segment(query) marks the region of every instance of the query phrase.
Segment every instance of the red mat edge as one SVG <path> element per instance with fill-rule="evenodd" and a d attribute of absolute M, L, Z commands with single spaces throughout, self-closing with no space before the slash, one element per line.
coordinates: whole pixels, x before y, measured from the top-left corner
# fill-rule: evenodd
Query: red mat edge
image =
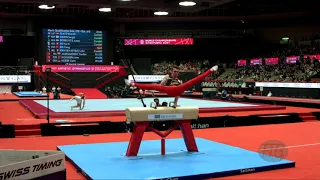
<path fill-rule="evenodd" d="M 124 110 L 114 111 L 101 111 L 79 112 L 55 112 L 51 110 L 50 111 L 50 117 L 55 118 L 66 118 L 87 117 L 101 117 L 106 116 L 104 117 L 113 116 L 122 116 L 126 115 Z M 286 109 L 286 106 L 266 105 L 258 105 L 260 106 L 242 107 L 238 107 L 216 108 L 201 108 L 199 109 L 199 113 L 210 113 L 229 112 L 251 111 L 272 110 L 281 110 Z M 38 118 L 46 118 L 47 114 L 47 108 L 44 106 L 32 100 L 19 100 L 20 104 L 22 105 Z"/>
<path fill-rule="evenodd" d="M 42 118 L 47 116 L 47 109 L 46 107 L 41 105 L 42 104 L 37 103 L 33 100 L 19 100 L 19 104 L 21 105 L 34 115 L 37 118 Z M 54 111 L 50 110 L 49 111 L 50 114 L 56 113 Z"/>

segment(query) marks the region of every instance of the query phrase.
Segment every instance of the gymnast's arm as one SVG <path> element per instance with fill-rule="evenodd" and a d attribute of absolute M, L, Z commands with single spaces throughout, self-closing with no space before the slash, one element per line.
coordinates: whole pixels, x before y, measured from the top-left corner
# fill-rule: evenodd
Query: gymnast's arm
<path fill-rule="evenodd" d="M 73 96 L 70 100 L 70 101 L 76 98 L 74 97 L 76 96 Z"/>
<path fill-rule="evenodd" d="M 169 79 L 169 75 L 166 75 L 163 79 L 160 84 L 161 85 L 165 86 L 167 82 Z"/>

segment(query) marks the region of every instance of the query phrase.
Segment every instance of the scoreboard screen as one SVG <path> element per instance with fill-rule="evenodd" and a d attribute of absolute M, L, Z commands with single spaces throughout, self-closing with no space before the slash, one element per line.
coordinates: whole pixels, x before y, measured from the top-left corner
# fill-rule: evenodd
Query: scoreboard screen
<path fill-rule="evenodd" d="M 43 29 L 43 42 L 45 50 L 45 54 L 46 64 L 72 64 L 76 65 L 97 64 L 102 64 L 104 61 L 104 48 L 103 43 L 105 39 L 105 35 L 103 31 L 95 30 L 83 30 L 61 29 Z"/>

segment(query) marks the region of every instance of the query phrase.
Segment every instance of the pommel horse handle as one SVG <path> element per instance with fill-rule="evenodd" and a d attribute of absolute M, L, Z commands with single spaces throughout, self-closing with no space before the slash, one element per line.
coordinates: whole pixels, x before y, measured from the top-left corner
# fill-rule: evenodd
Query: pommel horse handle
<path fill-rule="evenodd" d="M 137 156 L 144 132 L 148 129 L 156 133 L 162 138 L 161 141 L 162 149 L 161 147 L 162 155 L 166 154 L 165 153 L 165 138 L 174 130 L 179 126 L 189 152 L 198 152 L 198 150 L 192 130 L 191 125 L 191 120 L 195 120 L 198 119 L 199 112 L 199 108 L 194 106 L 195 107 L 179 107 L 175 108 L 169 107 L 158 107 L 157 109 L 148 107 L 138 107 L 128 108 L 125 110 L 127 123 L 134 122 L 134 127 L 128 147 L 127 151 L 126 156 Z M 153 121 L 175 121 L 171 127 L 167 132 L 163 133 L 154 128 L 148 125 Z"/>

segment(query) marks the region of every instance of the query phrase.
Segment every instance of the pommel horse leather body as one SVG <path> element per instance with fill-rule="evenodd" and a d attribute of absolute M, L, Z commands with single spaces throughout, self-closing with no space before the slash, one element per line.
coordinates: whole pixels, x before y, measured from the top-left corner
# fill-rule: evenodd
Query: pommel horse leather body
<path fill-rule="evenodd" d="M 179 107 L 175 108 L 169 107 L 157 107 L 157 109 L 153 108 L 145 107 L 139 108 L 133 107 L 135 108 L 128 108 L 125 110 L 126 116 L 126 121 L 129 123 L 134 122 L 134 127 L 127 150 L 126 156 L 137 156 L 144 133 L 147 129 L 152 131 L 157 134 L 161 137 L 161 154 L 164 155 L 165 153 L 165 138 L 174 130 L 179 127 L 183 135 L 184 140 L 188 151 L 191 152 L 198 152 L 198 150 L 191 126 L 191 121 L 198 119 L 199 111 L 199 107 Z M 171 127 L 164 133 L 150 126 L 150 122 L 154 122 L 155 121 L 174 121 Z"/>
<path fill-rule="evenodd" d="M 127 122 L 131 122 L 154 121 L 164 121 L 179 120 L 194 119 L 198 119 L 199 109 L 198 107 L 179 107 L 175 108 L 169 107 L 157 107 L 157 109 L 153 108 L 145 108 L 141 107 L 143 108 L 127 108 L 126 111 L 126 118 Z"/>

